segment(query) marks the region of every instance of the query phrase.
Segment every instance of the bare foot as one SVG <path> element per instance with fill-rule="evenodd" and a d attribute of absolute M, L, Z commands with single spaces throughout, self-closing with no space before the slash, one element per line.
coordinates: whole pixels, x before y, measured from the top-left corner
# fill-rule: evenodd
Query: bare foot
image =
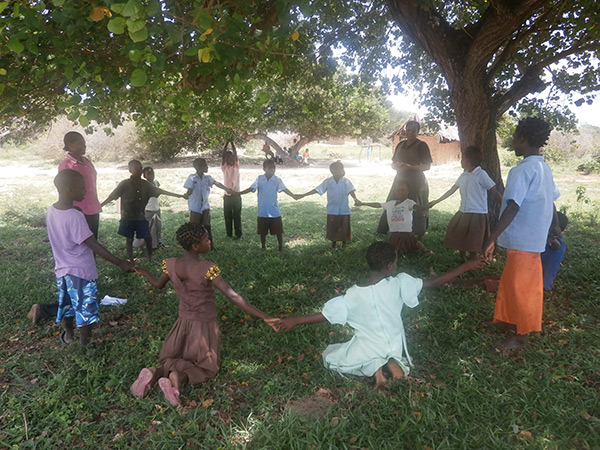
<path fill-rule="evenodd" d="M 179 391 L 173 387 L 170 379 L 165 377 L 161 377 L 158 381 L 159 386 L 163 393 L 166 399 L 171 406 L 180 406 L 181 404 L 179 397 Z"/>
<path fill-rule="evenodd" d="M 137 379 L 130 387 L 130 391 L 133 396 L 137 398 L 142 398 L 146 396 L 155 381 L 154 376 L 156 369 L 152 368 L 143 368 L 140 372 Z"/>
<path fill-rule="evenodd" d="M 376 372 L 374 375 L 375 381 L 375 387 L 376 389 L 380 389 L 383 387 L 387 380 L 383 374 L 383 367 L 380 367 Z"/>
<path fill-rule="evenodd" d="M 405 374 L 401 367 L 398 364 L 394 359 L 390 359 L 387 364 L 387 367 L 391 374 L 394 379 L 397 379 L 404 378 Z"/>
<path fill-rule="evenodd" d="M 527 343 L 528 339 L 528 335 L 516 335 L 502 340 L 495 343 L 495 347 L 501 350 L 508 350 L 512 349 L 517 350 L 522 349 Z"/>

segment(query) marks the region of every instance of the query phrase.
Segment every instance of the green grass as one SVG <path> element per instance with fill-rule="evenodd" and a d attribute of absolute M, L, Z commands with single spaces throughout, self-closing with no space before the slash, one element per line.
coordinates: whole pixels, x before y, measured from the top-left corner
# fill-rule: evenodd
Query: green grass
<path fill-rule="evenodd" d="M 328 344 L 348 340 L 352 333 L 345 327 L 319 324 L 277 333 L 218 297 L 219 323 L 222 335 L 222 369 L 216 378 L 204 384 L 184 388 L 182 410 L 170 408 L 155 388 L 145 400 L 134 400 L 128 390 L 141 367 L 156 365 L 161 345 L 177 315 L 177 300 L 171 288 L 155 291 L 138 275 L 121 273 L 117 268 L 99 259 L 99 294 L 128 298 L 122 307 L 101 307 L 101 323 L 94 333 L 107 344 L 104 351 L 61 348 L 56 337 L 59 327 L 48 320 L 33 328 L 24 317 L 32 304 L 55 301 L 52 255 L 43 226 L 43 210 L 55 200 L 52 164 L 38 164 L 28 176 L 2 173 L 3 202 L 0 206 L 0 325 L 4 339 L 0 343 L 0 448 L 206 448 L 291 449 L 326 448 L 453 449 L 554 448 L 592 449 L 600 447 L 600 336 L 597 313 L 600 299 L 598 209 L 600 179 L 554 169 L 563 195 L 557 206 L 567 210 L 571 221 L 565 236 L 569 250 L 552 292 L 545 297 L 544 328 L 522 352 L 501 353 L 493 349 L 493 342 L 503 336 L 481 325 L 492 317 L 495 295 L 476 289 L 450 287 L 422 292 L 420 306 L 404 313 L 410 352 L 415 364 L 410 379 L 393 382 L 382 393 L 371 388 L 372 380 L 335 374 L 322 366 L 320 354 Z M 346 249 L 333 251 L 324 237 L 325 199 L 315 195 L 297 203 L 285 195 L 280 196 L 285 232 L 285 252 L 279 255 L 274 238 L 268 237 L 268 250 L 261 253 L 255 229 L 256 199 L 251 193 L 243 198 L 244 241 L 225 239 L 219 191 L 212 193 L 213 229 L 217 251 L 206 256 L 218 264 L 225 279 L 251 302 L 271 315 L 306 314 L 319 311 L 325 301 L 368 277 L 364 255 L 366 247 L 379 237 L 374 230 L 380 211 L 368 208 L 353 209 L 352 224 L 354 239 Z M 441 246 L 446 226 L 459 203 L 457 194 L 431 211 L 431 225 L 425 242 L 437 255 L 401 256 L 398 267 L 415 276 L 426 277 L 432 265 L 439 273 L 456 265 L 456 255 Z M 387 165 L 347 166 L 347 173 L 362 201 L 384 200 L 393 176 Z M 187 219 L 185 201 L 163 197 L 163 238 L 168 247 L 157 252 L 157 260 L 181 254 L 174 241 L 174 230 Z M 277 170 L 292 192 L 306 192 L 328 175 L 326 166 Z M 100 226 L 101 241 L 114 253 L 124 256 L 124 241 L 116 233 L 118 218 L 114 207 L 107 207 Z M 330 407 L 322 414 L 306 418 L 290 410 L 287 405 L 313 396 L 324 388 Z M 433 199 L 446 191 L 459 174 L 458 165 L 435 167 L 428 175 Z M 187 162 L 157 169 L 157 178 L 165 189 L 178 192 L 190 170 Z M 100 198 L 104 198 L 127 172 L 98 164 Z M 501 273 L 503 256 L 500 252 L 496 263 L 464 278 Z M 261 171 L 257 164 L 244 168 L 241 186 L 246 187 Z M 575 186 L 586 185 L 589 202 L 576 202 Z M 141 263 L 158 275 L 161 264 Z M 209 173 L 221 180 L 220 172 L 213 163 Z"/>

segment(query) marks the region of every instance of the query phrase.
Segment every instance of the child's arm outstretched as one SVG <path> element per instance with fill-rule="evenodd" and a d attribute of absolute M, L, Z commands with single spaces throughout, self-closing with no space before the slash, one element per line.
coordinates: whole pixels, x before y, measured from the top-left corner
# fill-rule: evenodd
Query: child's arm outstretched
<path fill-rule="evenodd" d="M 318 323 L 326 321 L 326 319 L 321 312 L 310 315 L 300 316 L 296 316 L 284 318 L 273 318 L 265 320 L 269 325 L 273 326 L 277 326 L 282 329 L 288 330 L 299 324 L 307 324 Z"/>
<path fill-rule="evenodd" d="M 442 286 L 451 281 L 458 276 L 468 271 L 478 270 L 488 263 L 482 254 L 479 258 L 470 260 L 445 273 L 423 280 L 423 288 L 433 288 Z"/>
<path fill-rule="evenodd" d="M 212 282 L 213 286 L 226 296 L 234 305 L 251 315 L 264 320 L 268 324 L 276 331 L 279 331 L 279 326 L 269 321 L 271 318 L 251 304 L 239 294 L 233 290 L 225 280 L 219 275 Z"/>
<path fill-rule="evenodd" d="M 303 198 L 307 196 L 313 195 L 318 193 L 316 189 L 312 189 L 312 190 L 307 192 L 303 194 L 297 194 L 296 196 L 296 200 L 302 199 Z"/>
<path fill-rule="evenodd" d="M 215 180 L 214 179 L 213 185 L 218 187 L 222 189 L 226 192 L 231 195 L 231 194 L 235 193 L 232 189 L 227 187 L 221 183 Z"/>
<path fill-rule="evenodd" d="M 158 188 L 156 189 L 158 190 L 160 195 L 165 195 L 180 198 L 186 198 L 186 195 L 190 196 L 189 195 L 188 193 L 184 194 L 180 194 L 174 193 Z"/>
<path fill-rule="evenodd" d="M 158 289 L 162 289 L 166 285 L 169 280 L 168 275 L 164 273 L 157 279 L 147 270 L 139 267 L 135 267 L 134 269 L 136 273 L 147 278 L 151 285 Z"/>
<path fill-rule="evenodd" d="M 382 207 L 381 203 L 375 202 L 363 202 L 353 197 L 355 200 L 355 206 L 366 206 L 374 208 L 382 208 Z"/>
<path fill-rule="evenodd" d="M 459 189 L 458 185 L 454 184 L 450 189 L 439 198 L 435 200 L 428 203 L 427 206 L 428 209 L 441 202 L 449 197 L 453 194 Z"/>
<path fill-rule="evenodd" d="M 109 195 L 101 204 L 102 207 L 109 203 L 110 202 L 116 200 L 120 197 L 122 192 L 121 187 L 121 183 L 119 183 L 119 184 Z"/>
<path fill-rule="evenodd" d="M 111 253 L 101 244 L 97 241 L 93 235 L 84 241 L 85 245 L 89 247 L 94 253 L 111 263 L 116 265 L 121 268 L 124 272 L 130 272 L 135 270 L 135 266 L 131 262 L 124 260 L 118 258 Z"/>
<path fill-rule="evenodd" d="M 301 198 L 302 197 L 293 193 L 288 189 L 287 188 L 280 192 L 283 192 L 287 194 L 287 195 L 291 197 L 295 200 L 297 200 Z"/>

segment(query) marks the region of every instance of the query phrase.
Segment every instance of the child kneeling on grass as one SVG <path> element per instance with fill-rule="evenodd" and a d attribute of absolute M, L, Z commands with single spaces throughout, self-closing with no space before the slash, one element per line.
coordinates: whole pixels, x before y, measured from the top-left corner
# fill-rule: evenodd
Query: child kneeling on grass
<path fill-rule="evenodd" d="M 375 376 L 375 387 L 381 387 L 386 380 L 382 370 L 386 367 L 393 378 L 401 378 L 408 374 L 412 362 L 408 353 L 401 313 L 404 306 L 413 307 L 418 306 L 418 295 L 421 289 L 442 286 L 464 272 L 478 269 L 485 265 L 485 260 L 481 258 L 469 261 L 444 274 L 425 280 L 415 278 L 405 273 L 396 274 L 397 268 L 397 254 L 393 245 L 386 242 L 375 242 L 367 249 L 367 260 L 370 270 L 368 283 L 363 286 L 354 285 L 343 295 L 332 299 L 325 303 L 322 312 L 310 315 L 266 320 L 269 324 L 288 330 L 299 324 L 328 321 L 333 324 L 349 324 L 355 331 L 354 337 L 348 342 L 330 345 L 323 351 L 323 360 L 326 367 L 342 373 L 363 376 Z"/>
<path fill-rule="evenodd" d="M 153 368 L 143 368 L 130 389 L 133 396 L 140 398 L 145 396 L 153 384 L 157 381 L 167 400 L 173 406 L 180 405 L 179 395 L 184 383 L 197 384 L 215 376 L 219 370 L 220 360 L 220 340 L 215 301 L 215 287 L 225 295 L 233 304 L 249 314 L 267 321 L 269 317 L 253 306 L 233 290 L 220 275 L 219 268 L 212 262 L 200 259 L 199 255 L 210 251 L 211 245 L 208 233 L 204 226 L 196 223 L 186 223 L 177 230 L 176 239 L 186 252 L 181 257 L 163 260 L 163 274 L 157 279 L 145 269 L 135 268 L 137 273 L 147 278 L 153 286 L 159 289 L 163 288 L 169 280 L 173 282 L 174 289 L 179 299 L 179 315 L 163 345 L 159 356 L 160 366 Z M 279 328 L 275 325 L 271 325 L 275 330 Z"/>

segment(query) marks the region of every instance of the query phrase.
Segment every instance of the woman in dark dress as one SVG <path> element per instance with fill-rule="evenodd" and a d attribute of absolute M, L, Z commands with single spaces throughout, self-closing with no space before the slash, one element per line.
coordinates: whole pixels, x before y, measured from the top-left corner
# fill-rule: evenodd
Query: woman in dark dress
<path fill-rule="evenodd" d="M 386 201 L 395 200 L 396 185 L 399 180 L 406 181 L 409 187 L 409 193 L 408 198 L 414 200 L 417 204 L 422 206 L 428 203 L 429 190 L 427 181 L 424 172 L 430 169 L 432 160 L 428 145 L 417 138 L 421 125 L 416 121 L 408 121 L 405 126 L 406 139 L 397 145 L 392 160 L 392 166 L 397 172 Z M 418 211 L 414 210 L 413 215 L 413 232 L 419 240 L 423 237 L 428 226 L 428 210 Z M 384 212 L 379 222 L 377 231 L 384 234 L 388 232 L 387 220 Z"/>

